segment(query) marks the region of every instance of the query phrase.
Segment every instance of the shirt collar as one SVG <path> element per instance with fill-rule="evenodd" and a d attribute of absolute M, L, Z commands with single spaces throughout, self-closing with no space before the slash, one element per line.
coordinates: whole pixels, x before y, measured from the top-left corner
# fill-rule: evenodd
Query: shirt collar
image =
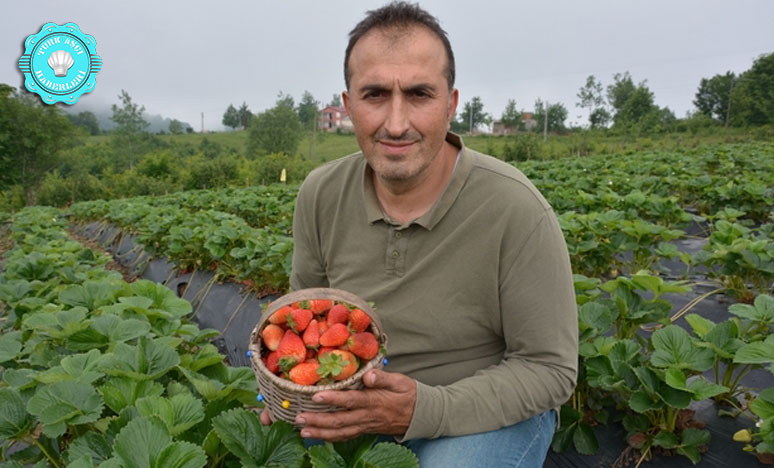
<path fill-rule="evenodd" d="M 441 220 L 451 207 L 462 189 L 472 166 L 472 156 L 469 151 L 464 145 L 462 138 L 456 134 L 447 131 L 446 141 L 459 148 L 458 160 L 450 180 L 439 198 L 428 212 L 408 224 L 417 224 L 431 231 L 435 225 Z M 363 192 L 367 221 L 371 224 L 381 220 L 389 224 L 395 224 L 384 213 L 376 195 L 370 166 L 366 162 L 363 172 Z"/>

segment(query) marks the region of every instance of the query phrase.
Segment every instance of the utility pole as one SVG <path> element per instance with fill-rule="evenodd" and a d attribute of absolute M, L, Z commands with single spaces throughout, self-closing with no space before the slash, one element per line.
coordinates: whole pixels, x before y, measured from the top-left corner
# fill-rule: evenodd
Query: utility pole
<path fill-rule="evenodd" d="M 735 81 L 736 81 L 734 77 L 732 77 L 730 86 L 729 90 L 727 108 L 726 114 L 725 123 L 724 127 L 727 128 L 729 124 L 730 115 L 731 101 L 732 92 L 734 87 Z"/>
<path fill-rule="evenodd" d="M 545 101 L 544 116 L 544 142 L 548 141 L 547 140 L 547 124 L 549 107 L 549 103 Z"/>
<path fill-rule="evenodd" d="M 473 132 L 473 104 L 471 100 L 469 110 L 469 127 L 470 127 L 469 131 L 472 136 Z"/>

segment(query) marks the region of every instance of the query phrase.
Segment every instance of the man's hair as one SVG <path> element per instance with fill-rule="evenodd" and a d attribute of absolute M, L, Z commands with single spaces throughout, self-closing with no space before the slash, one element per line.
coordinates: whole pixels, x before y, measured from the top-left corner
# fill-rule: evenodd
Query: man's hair
<path fill-rule="evenodd" d="M 350 80 L 349 63 L 351 52 L 356 42 L 372 29 L 407 29 L 413 26 L 423 26 L 428 29 L 438 37 L 444 46 L 447 55 L 446 76 L 449 88 L 453 89 L 455 78 L 455 63 L 452 49 L 446 33 L 441 27 L 437 19 L 425 10 L 417 5 L 402 1 L 394 1 L 378 9 L 367 11 L 366 16 L 349 34 L 349 42 L 345 52 L 344 73 L 346 88 L 349 89 Z"/>

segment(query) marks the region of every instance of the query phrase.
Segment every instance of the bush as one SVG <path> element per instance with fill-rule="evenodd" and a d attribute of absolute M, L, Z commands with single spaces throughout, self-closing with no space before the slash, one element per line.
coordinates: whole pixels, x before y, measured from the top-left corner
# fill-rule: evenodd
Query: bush
<path fill-rule="evenodd" d="M 20 185 L 14 185 L 0 192 L 0 211 L 9 212 L 14 212 L 21 209 L 26 206 L 25 193 L 23 187 Z"/>
<path fill-rule="evenodd" d="M 47 205 L 61 207 L 74 202 L 106 198 L 108 194 L 104 184 L 98 179 L 92 175 L 83 173 L 66 177 L 62 177 L 56 169 L 46 175 L 42 183 L 38 192 L 38 203 L 42 205 Z"/>
<path fill-rule="evenodd" d="M 244 170 L 244 178 L 253 183 L 265 185 L 277 182 L 279 182 L 282 169 L 286 170 L 287 183 L 298 183 L 302 182 L 308 173 L 316 166 L 311 162 L 299 156 L 289 156 L 282 153 L 272 153 L 248 162 Z"/>
<path fill-rule="evenodd" d="M 238 158 L 234 155 L 223 155 L 210 159 L 200 153 L 187 160 L 187 174 L 183 175 L 182 183 L 184 190 L 226 187 L 231 184 L 239 183 Z"/>

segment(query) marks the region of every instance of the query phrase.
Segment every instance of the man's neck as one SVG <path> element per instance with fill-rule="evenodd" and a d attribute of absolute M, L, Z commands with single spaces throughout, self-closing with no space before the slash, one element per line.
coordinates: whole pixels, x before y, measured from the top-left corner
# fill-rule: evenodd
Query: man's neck
<path fill-rule="evenodd" d="M 426 170 L 415 179 L 404 181 L 386 181 L 373 174 L 374 186 L 377 197 L 386 215 L 399 224 L 404 225 L 424 215 L 435 203 L 443 192 L 453 173 L 459 149 L 446 141 L 440 153 Z"/>

